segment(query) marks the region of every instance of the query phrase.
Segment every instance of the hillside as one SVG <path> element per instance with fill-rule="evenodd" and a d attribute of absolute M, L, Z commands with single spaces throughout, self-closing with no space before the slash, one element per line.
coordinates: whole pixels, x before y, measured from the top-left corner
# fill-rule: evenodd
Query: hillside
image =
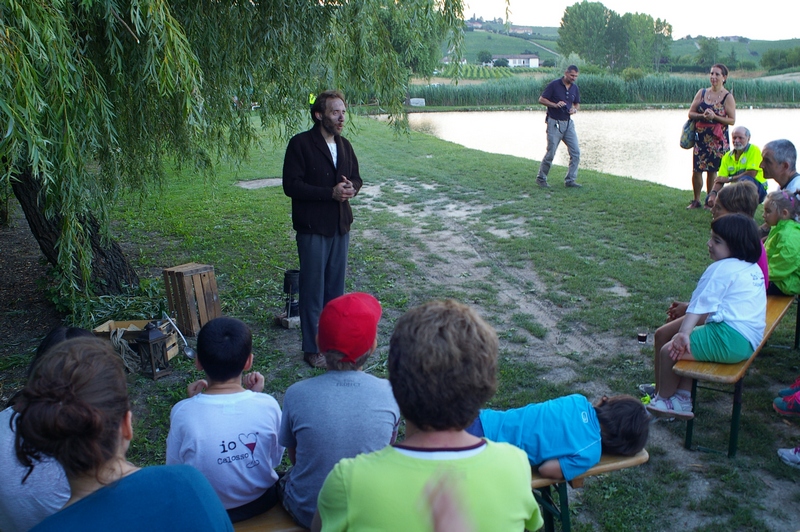
<path fill-rule="evenodd" d="M 534 35 L 529 39 L 479 30 L 465 32 L 465 56 L 469 63 L 477 63 L 477 53 L 485 49 L 495 55 L 506 54 L 516 54 L 528 51 L 538 54 L 541 61 L 555 58 L 558 51 L 557 42 L 557 27 L 534 27 Z M 743 37 L 740 41 L 719 41 L 719 60 L 724 63 L 733 51 L 737 60 L 749 60 L 759 64 L 761 56 L 767 49 L 787 49 L 800 46 L 800 39 L 776 41 L 752 40 Z M 670 49 L 670 55 L 675 59 L 688 56 L 694 56 L 697 51 L 696 38 L 683 38 L 674 40 Z"/>
<path fill-rule="evenodd" d="M 759 64 L 761 56 L 767 49 L 788 49 L 800 46 L 800 39 L 795 39 L 778 41 L 750 40 L 745 38 L 735 42 L 719 40 L 719 60 L 724 63 L 731 55 L 731 51 L 733 51 L 737 60 L 748 60 L 753 61 Z M 670 51 L 672 57 L 677 59 L 683 56 L 693 56 L 697 51 L 696 39 L 681 38 L 673 41 Z"/>
<path fill-rule="evenodd" d="M 545 48 L 555 51 L 556 41 L 540 39 L 535 34 L 533 39 L 527 39 L 477 30 L 465 32 L 465 57 L 470 64 L 476 63 L 479 51 L 487 50 L 495 55 L 516 54 L 530 52 L 538 54 L 541 61 L 556 59 L 556 54 L 549 52 Z"/>

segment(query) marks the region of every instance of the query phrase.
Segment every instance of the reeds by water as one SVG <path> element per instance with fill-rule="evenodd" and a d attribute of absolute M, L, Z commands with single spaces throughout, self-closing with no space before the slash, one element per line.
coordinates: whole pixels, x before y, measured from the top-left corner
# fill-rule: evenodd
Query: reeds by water
<path fill-rule="evenodd" d="M 704 80 L 665 75 L 650 75 L 640 79 L 625 82 L 620 76 L 584 74 L 580 76 L 579 83 L 582 103 L 589 104 L 689 103 L 699 89 L 709 85 Z M 410 97 L 425 98 L 427 106 L 484 106 L 537 104 L 539 96 L 549 80 L 526 78 L 508 78 L 477 85 L 467 85 L 411 86 Z M 739 80 L 729 78 L 726 85 L 739 103 L 764 104 L 800 103 L 800 83 L 756 80 Z"/>

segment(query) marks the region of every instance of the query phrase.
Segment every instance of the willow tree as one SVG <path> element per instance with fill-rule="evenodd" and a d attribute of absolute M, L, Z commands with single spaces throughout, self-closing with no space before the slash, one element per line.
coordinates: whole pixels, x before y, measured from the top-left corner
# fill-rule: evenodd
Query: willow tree
<path fill-rule="evenodd" d="M 45 257 L 56 267 L 64 295 L 81 290 L 116 294 L 139 280 L 108 231 L 109 206 L 123 194 L 143 192 L 164 181 L 164 161 L 168 158 L 208 171 L 220 157 L 243 157 L 259 136 L 253 122 L 233 102 L 259 101 L 262 126 L 289 133 L 304 121 L 309 93 L 332 87 L 344 90 L 351 103 L 369 102 L 381 106 L 392 119 L 401 118 L 411 66 L 431 70 L 431 48 L 445 35 L 451 47 L 460 50 L 463 19 L 463 0 L 42 0 L 0 0 L 0 159 L 4 183 L 10 183 Z"/>

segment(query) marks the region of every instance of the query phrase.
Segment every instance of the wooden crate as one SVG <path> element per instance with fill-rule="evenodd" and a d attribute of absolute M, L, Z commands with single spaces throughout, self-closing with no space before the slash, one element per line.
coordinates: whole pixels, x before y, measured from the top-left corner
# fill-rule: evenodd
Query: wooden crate
<path fill-rule="evenodd" d="M 149 322 L 158 320 L 131 320 L 127 321 L 113 320 L 109 320 L 94 328 L 92 332 L 97 336 L 102 338 L 109 339 L 112 331 L 119 329 L 125 329 L 122 338 L 130 343 L 135 343 L 137 337 Z M 178 339 L 177 334 L 168 322 L 166 320 L 158 327 L 168 336 L 167 347 L 167 351 L 168 359 L 171 359 L 179 353 Z"/>
<path fill-rule="evenodd" d="M 221 310 L 213 266 L 194 263 L 188 263 L 178 266 L 164 269 L 163 274 L 170 313 L 176 317 L 177 326 L 184 335 L 194 337 L 205 323 L 221 315 Z"/>

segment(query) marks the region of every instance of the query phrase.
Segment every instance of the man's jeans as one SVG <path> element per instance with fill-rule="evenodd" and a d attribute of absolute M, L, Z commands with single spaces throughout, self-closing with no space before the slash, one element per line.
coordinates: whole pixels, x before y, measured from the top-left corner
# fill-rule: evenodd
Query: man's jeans
<path fill-rule="evenodd" d="M 575 125 L 572 120 L 560 121 L 547 117 L 547 151 L 541 163 L 537 177 L 537 181 L 543 182 L 547 180 L 548 174 L 557 149 L 560 142 L 563 141 L 567 146 L 570 158 L 569 166 L 567 174 L 565 178 L 565 184 L 576 181 L 578 168 L 580 157 L 580 152 L 577 134 L 575 130 Z"/>

